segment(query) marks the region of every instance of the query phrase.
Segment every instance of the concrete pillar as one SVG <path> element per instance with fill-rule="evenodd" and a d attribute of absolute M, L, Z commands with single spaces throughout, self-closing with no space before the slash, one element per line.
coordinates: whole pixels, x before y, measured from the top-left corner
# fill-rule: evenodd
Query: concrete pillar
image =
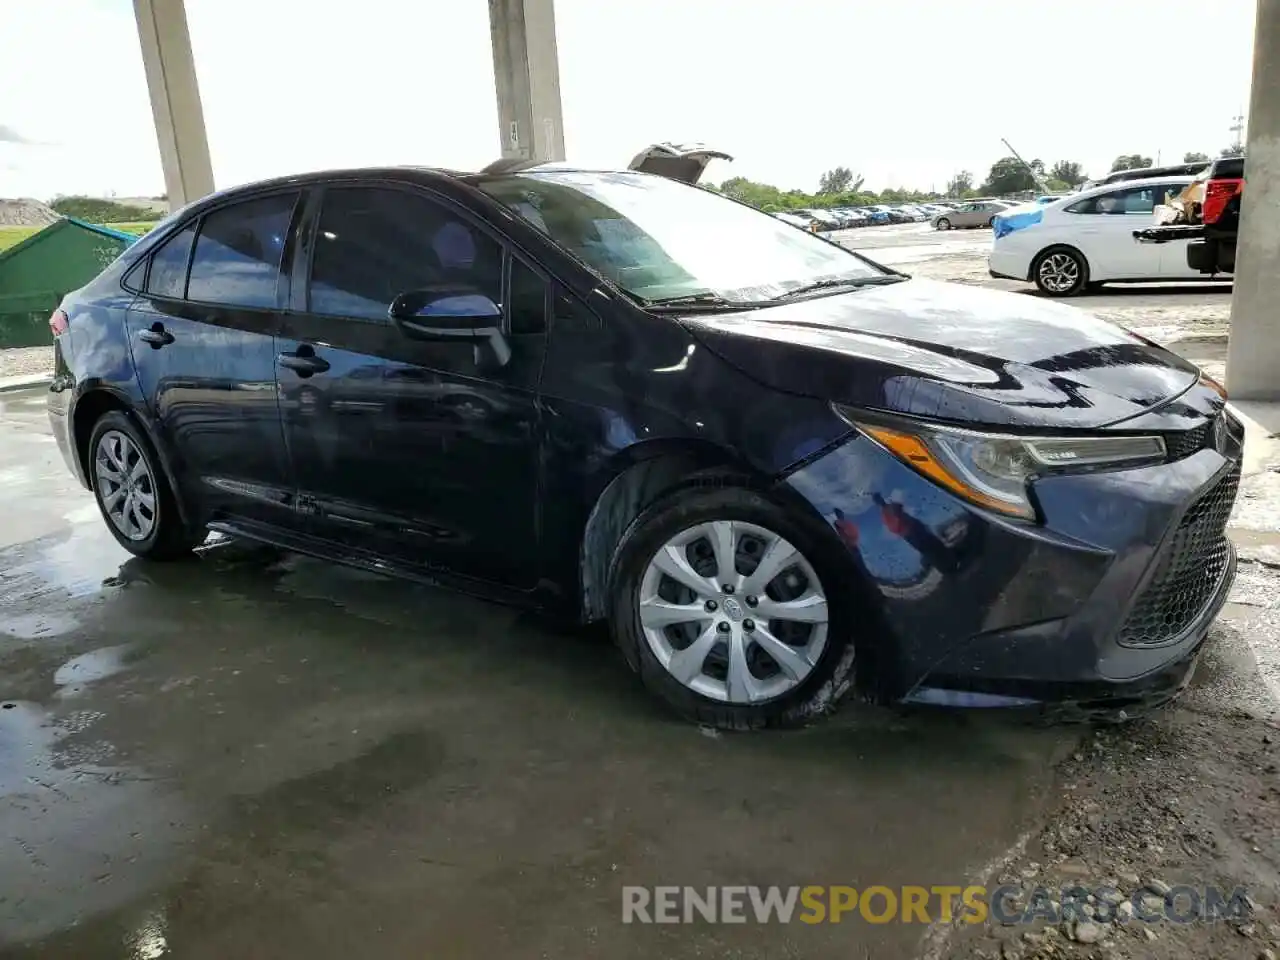
<path fill-rule="evenodd" d="M 1237 251 L 1227 368 L 1227 387 L 1233 399 L 1280 401 L 1280 0 L 1258 0 L 1252 87 L 1246 154 L 1246 181 Z"/>
<path fill-rule="evenodd" d="M 170 208 L 174 209 L 214 191 L 214 184 L 209 151 L 183 0 L 134 0 L 134 8 Z"/>
<path fill-rule="evenodd" d="M 565 159 L 558 63 L 553 0 L 488 0 L 502 152 L 502 158 L 545 161 Z"/>

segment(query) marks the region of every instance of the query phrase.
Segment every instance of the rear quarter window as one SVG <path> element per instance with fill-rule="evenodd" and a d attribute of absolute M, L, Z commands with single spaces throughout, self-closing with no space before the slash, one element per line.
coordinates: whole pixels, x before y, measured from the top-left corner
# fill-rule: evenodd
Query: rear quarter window
<path fill-rule="evenodd" d="M 185 296 L 188 263 L 195 234 L 195 227 L 193 223 L 163 243 L 152 256 L 145 289 L 148 295 L 176 299 Z"/>
<path fill-rule="evenodd" d="M 271 307 L 276 305 L 281 258 L 298 193 L 271 196 L 241 202 L 212 211 L 202 221 L 193 256 L 187 288 L 187 298 L 194 301 L 248 307 Z"/>

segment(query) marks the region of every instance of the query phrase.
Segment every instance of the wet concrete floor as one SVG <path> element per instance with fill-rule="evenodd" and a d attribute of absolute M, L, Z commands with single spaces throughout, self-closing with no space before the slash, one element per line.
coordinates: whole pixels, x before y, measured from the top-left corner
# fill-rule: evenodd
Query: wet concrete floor
<path fill-rule="evenodd" d="M 109 537 L 90 495 L 71 479 L 48 432 L 42 391 L 0 394 L 0 957 L 152 960 L 163 957 L 329 958 L 367 950 L 381 957 L 905 957 L 918 955 L 923 929 L 900 924 L 634 926 L 620 922 L 623 885 L 962 884 L 1005 855 L 1051 803 L 1052 763 L 1073 749 L 1081 728 L 1043 729 L 971 713 L 913 713 L 855 705 L 805 731 L 716 737 L 672 719 L 641 690 L 601 634 L 549 624 L 501 607 L 242 543 L 218 542 L 188 562 L 156 566 L 132 559 Z M 1275 717 L 1280 695 L 1280 472 L 1266 459 L 1243 484 L 1233 532 L 1242 554 L 1241 575 L 1184 705 Z M 1210 363 L 1216 337 L 1178 349 Z"/>
<path fill-rule="evenodd" d="M 963 716 L 849 707 L 831 721 L 794 733 L 716 737 L 672 719 L 641 690 L 601 634 L 548 625 L 501 607 L 243 544 L 218 544 L 189 562 L 157 566 L 130 559 L 107 534 L 91 498 L 65 471 L 47 428 L 41 392 L 0 396 L 0 956 L 30 958 L 291 957 L 558 956 L 662 957 L 911 956 L 923 930 L 902 925 L 630 926 L 620 923 L 623 884 L 960 884 L 1012 844 L 1043 808 L 1053 760 L 1072 747 L 1077 731 L 1036 729 Z"/>

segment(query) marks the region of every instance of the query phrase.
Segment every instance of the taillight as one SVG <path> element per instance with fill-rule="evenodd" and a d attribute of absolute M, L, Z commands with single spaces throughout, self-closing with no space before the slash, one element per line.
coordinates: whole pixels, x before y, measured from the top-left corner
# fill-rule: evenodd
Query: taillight
<path fill-rule="evenodd" d="M 1206 181 L 1204 199 L 1202 210 L 1202 222 L 1206 224 L 1214 224 L 1220 219 L 1228 203 L 1239 191 L 1243 184 L 1243 180 L 1235 179 L 1218 179 Z"/>
<path fill-rule="evenodd" d="M 54 337 L 59 336 L 67 331 L 69 327 L 68 320 L 68 316 L 63 310 L 59 309 L 54 311 L 49 320 L 49 325 Z"/>

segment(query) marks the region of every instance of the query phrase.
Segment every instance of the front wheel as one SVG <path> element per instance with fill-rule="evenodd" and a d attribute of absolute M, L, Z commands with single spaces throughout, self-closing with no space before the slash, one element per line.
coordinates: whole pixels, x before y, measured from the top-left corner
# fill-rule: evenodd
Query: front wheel
<path fill-rule="evenodd" d="M 949 230 L 951 227 L 951 223 L 949 219 L 945 217 L 942 217 L 936 223 L 936 229 L 941 230 Z"/>
<path fill-rule="evenodd" d="M 1088 284 L 1088 267 L 1082 255 L 1072 249 L 1060 248 L 1045 251 L 1038 257 L 1033 266 L 1033 278 L 1036 285 L 1044 294 L 1054 297 L 1067 297 L 1076 295 L 1083 291 Z"/>
<path fill-rule="evenodd" d="M 174 559 L 187 555 L 204 538 L 184 525 L 173 493 L 148 440 L 130 418 L 121 411 L 111 411 L 102 416 L 94 426 L 89 443 L 89 474 L 98 505 L 110 531 L 124 548 L 137 556 L 155 560 Z"/>
<path fill-rule="evenodd" d="M 687 719 L 728 730 L 797 725 L 832 708 L 848 687 L 853 667 L 853 644 L 848 593 L 840 587 L 836 563 L 822 535 L 775 504 L 742 487 L 680 493 L 648 509 L 634 523 L 620 545 L 614 562 L 612 624 L 615 639 L 647 687 Z"/>

